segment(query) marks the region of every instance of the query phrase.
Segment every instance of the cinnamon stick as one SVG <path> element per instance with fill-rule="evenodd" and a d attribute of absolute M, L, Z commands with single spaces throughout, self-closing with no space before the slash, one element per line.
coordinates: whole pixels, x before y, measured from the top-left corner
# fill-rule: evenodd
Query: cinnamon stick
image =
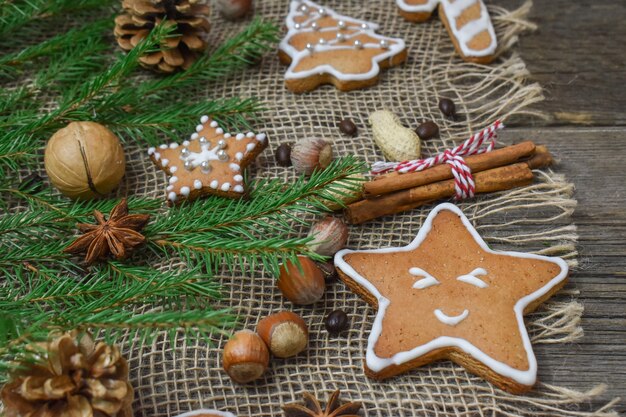
<path fill-rule="evenodd" d="M 405 189 L 412 188 L 453 178 L 451 167 L 447 164 L 442 164 L 417 172 L 400 174 L 396 172 L 377 177 L 371 181 L 364 184 L 364 197 L 369 199 L 381 195 Z M 514 163 L 533 154 L 537 148 L 532 141 L 525 141 L 517 144 L 494 150 L 490 152 L 477 155 L 472 155 L 465 158 L 466 163 L 474 173 Z"/>
<path fill-rule="evenodd" d="M 382 216 L 396 213 L 415 208 L 436 200 L 453 196 L 455 193 L 454 180 L 445 180 L 388 194 L 375 198 L 361 200 L 348 206 L 346 212 L 348 222 L 352 224 L 359 224 Z M 500 191 L 527 185 L 533 181 L 533 174 L 528 163 L 518 163 L 483 171 L 473 175 L 476 187 L 476 193 L 484 193 Z"/>

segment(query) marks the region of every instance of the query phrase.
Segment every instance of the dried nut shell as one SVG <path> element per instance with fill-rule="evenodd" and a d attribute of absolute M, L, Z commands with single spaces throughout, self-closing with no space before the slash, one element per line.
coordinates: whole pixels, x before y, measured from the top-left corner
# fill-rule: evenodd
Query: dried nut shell
<path fill-rule="evenodd" d="M 333 158 L 333 154 L 332 145 L 322 138 L 311 137 L 300 140 L 293 145 L 291 152 L 291 161 L 296 171 L 308 175 L 312 174 L 316 170 L 322 170 L 329 166 Z"/>
<path fill-rule="evenodd" d="M 106 127 L 94 122 L 72 122 L 64 128 L 59 130 L 51 137 L 46 146 L 44 156 L 45 169 L 51 182 L 60 192 L 69 197 L 85 200 L 105 195 L 117 187 L 125 172 L 125 160 L 124 151 L 118 138 Z"/>
<path fill-rule="evenodd" d="M 280 267 L 280 275 L 277 284 L 283 295 L 293 303 L 299 305 L 307 305 L 315 303 L 322 298 L 325 288 L 325 283 L 323 274 L 314 262 L 310 259 L 303 256 L 298 257 L 302 271 L 298 266 L 291 262 L 287 262 Z"/>
<path fill-rule="evenodd" d="M 308 342 L 308 330 L 306 324 L 302 318 L 296 314 L 288 311 L 283 311 L 264 318 L 257 324 L 257 331 L 259 335 L 268 346 L 272 354 L 280 358 L 286 358 L 294 356 L 306 349 Z"/>
<path fill-rule="evenodd" d="M 389 111 L 383 110 L 370 114 L 369 121 L 372 127 L 374 140 L 382 151 L 386 158 L 393 161 L 402 161 L 416 159 L 420 158 L 420 139 L 414 131 L 401 125 L 398 117 Z"/>
<path fill-rule="evenodd" d="M 269 365 L 269 352 L 265 343 L 259 335 L 249 330 L 243 330 L 236 333 L 226 344 L 223 351 L 223 367 L 227 374 L 237 383 L 247 383 L 255 380 L 261 377 Z"/>
<path fill-rule="evenodd" d="M 315 224 L 313 226 L 308 236 L 314 236 L 314 240 L 309 243 L 310 248 L 315 252 L 324 256 L 332 256 L 337 252 L 345 247 L 348 236 L 348 229 L 345 223 L 341 220 L 332 216 L 328 216 Z"/>

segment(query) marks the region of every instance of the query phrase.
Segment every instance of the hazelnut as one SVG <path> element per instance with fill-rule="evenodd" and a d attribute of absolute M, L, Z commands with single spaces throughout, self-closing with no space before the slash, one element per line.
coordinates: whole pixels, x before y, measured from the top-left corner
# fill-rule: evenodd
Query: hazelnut
<path fill-rule="evenodd" d="M 94 122 L 73 122 L 59 130 L 51 137 L 46 146 L 44 156 L 45 169 L 52 184 L 62 193 L 70 198 L 89 199 L 105 195 L 117 187 L 125 172 L 125 160 L 124 151 L 118 138 L 106 127 Z"/>
<path fill-rule="evenodd" d="M 308 330 L 306 325 L 302 318 L 296 314 L 288 311 L 284 311 L 269 316 L 261 320 L 257 326 L 257 331 L 259 335 L 267 345 L 271 353 L 280 358 L 286 358 L 294 356 L 303 351 L 306 347 L 308 343 Z"/>
<path fill-rule="evenodd" d="M 324 256 L 332 256 L 338 251 L 344 248 L 346 244 L 348 236 L 348 229 L 345 223 L 341 220 L 332 216 L 328 216 L 313 225 L 309 235 L 315 237 L 309 244 L 310 248 L 315 252 Z"/>
<path fill-rule="evenodd" d="M 316 170 L 322 170 L 329 166 L 333 158 L 332 145 L 322 138 L 306 138 L 300 140 L 293 145 L 291 152 L 291 161 L 296 171 L 308 175 L 312 174 Z"/>
<path fill-rule="evenodd" d="M 280 267 L 280 275 L 277 284 L 283 295 L 293 303 L 300 305 L 307 305 L 312 304 L 320 300 L 324 293 L 325 287 L 325 281 L 322 273 L 315 263 L 310 259 L 303 256 L 298 256 L 300 267 L 292 262 L 288 261 Z"/>
<path fill-rule="evenodd" d="M 247 14 L 249 13 L 252 8 L 252 0 L 217 0 L 217 7 L 220 13 L 228 20 L 235 20 L 243 18 Z"/>
<path fill-rule="evenodd" d="M 236 333 L 226 344 L 223 351 L 223 367 L 227 374 L 237 383 L 247 383 L 255 380 L 261 377 L 269 365 L 269 353 L 265 343 L 258 334 L 248 330 L 243 330 Z"/>

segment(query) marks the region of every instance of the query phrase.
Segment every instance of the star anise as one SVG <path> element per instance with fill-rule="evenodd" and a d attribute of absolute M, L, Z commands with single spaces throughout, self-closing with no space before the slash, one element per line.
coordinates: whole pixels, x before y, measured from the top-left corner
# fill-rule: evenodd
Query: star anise
<path fill-rule="evenodd" d="M 286 417 L 356 417 L 361 407 L 361 402 L 350 402 L 340 405 L 339 396 L 341 391 L 337 390 L 330 396 L 326 409 L 322 409 L 320 402 L 314 396 L 307 392 L 303 393 L 305 405 L 302 405 L 294 403 L 283 406 L 283 410 Z"/>
<path fill-rule="evenodd" d="M 146 239 L 140 232 L 149 220 L 149 214 L 128 214 L 128 206 L 125 198 L 113 208 L 107 221 L 100 211 L 94 209 L 94 214 L 97 224 L 90 224 L 78 223 L 76 226 L 83 234 L 63 251 L 71 254 L 86 253 L 85 260 L 86 264 L 92 264 L 97 261 L 104 259 L 110 254 L 117 259 L 123 259 L 135 247 L 143 243 Z"/>

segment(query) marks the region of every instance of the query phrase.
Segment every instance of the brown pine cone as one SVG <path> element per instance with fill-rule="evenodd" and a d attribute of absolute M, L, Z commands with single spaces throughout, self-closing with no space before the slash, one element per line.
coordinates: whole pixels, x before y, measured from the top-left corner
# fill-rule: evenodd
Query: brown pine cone
<path fill-rule="evenodd" d="M 151 29 L 165 19 L 169 24 L 177 24 L 176 36 L 168 37 L 161 46 L 161 50 L 142 56 L 140 60 L 142 66 L 160 72 L 169 73 L 188 68 L 197 58 L 199 53 L 207 48 L 206 36 L 210 28 L 208 17 L 210 9 L 205 0 L 122 0 L 123 13 L 116 17 L 114 33 L 118 43 L 123 50 L 129 51 L 148 35 Z"/>
<path fill-rule="evenodd" d="M 74 334 L 66 333 L 43 345 L 44 357 L 41 362 L 27 366 L 12 377 L 11 381 L 2 388 L 1 395 L 6 417 L 64 417 L 87 416 L 110 417 L 132 417 L 133 388 L 128 381 L 128 365 L 117 347 L 108 345 L 102 342 L 95 343 L 88 334 L 77 340 Z"/>

